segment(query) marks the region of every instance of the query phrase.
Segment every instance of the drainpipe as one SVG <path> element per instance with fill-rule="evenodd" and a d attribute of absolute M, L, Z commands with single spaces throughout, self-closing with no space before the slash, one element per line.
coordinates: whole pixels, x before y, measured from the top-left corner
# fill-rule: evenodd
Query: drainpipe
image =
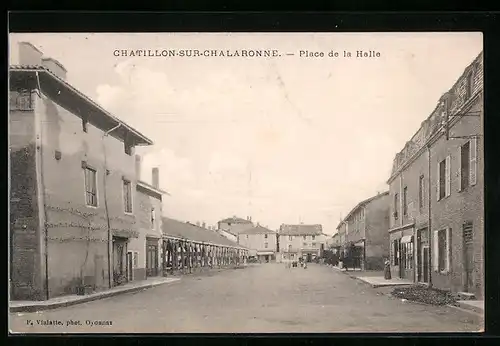
<path fill-rule="evenodd" d="M 111 255 L 110 246 L 112 246 L 112 241 L 110 220 L 107 199 L 107 184 L 106 186 L 107 180 L 107 161 L 106 148 L 104 138 L 108 136 L 111 132 L 117 129 L 121 126 L 121 122 L 118 125 L 107 131 L 103 135 L 101 140 L 103 149 L 104 161 L 104 177 L 103 181 L 104 193 L 104 202 L 105 210 L 107 225 L 107 230 L 108 244 L 107 248 L 108 266 L 108 274 L 109 288 L 113 288 Z"/>
<path fill-rule="evenodd" d="M 40 127 L 40 131 L 38 134 L 40 137 L 39 154 L 40 168 L 40 183 L 41 191 L 38 191 L 42 200 L 42 205 L 44 216 L 43 228 L 44 232 L 44 245 L 45 251 L 44 255 L 45 269 L 45 294 L 47 301 L 50 298 L 49 285 L 48 255 L 48 232 L 47 219 L 48 215 L 46 207 L 46 196 L 45 181 L 43 171 L 43 151 L 42 134 L 42 130 Z M 38 90 L 38 95 L 42 100 L 42 94 L 38 71 L 37 70 L 36 75 Z M 37 149 L 35 146 L 35 150 Z"/>
<path fill-rule="evenodd" d="M 433 249 L 432 243 L 433 237 L 432 239 L 431 220 L 431 200 L 432 202 L 431 193 L 431 162 L 430 157 L 431 153 L 429 144 L 427 144 L 428 164 L 428 231 L 429 257 L 428 261 L 429 261 L 428 265 L 429 269 L 429 286 L 432 287 L 432 273 L 433 269 L 432 264 L 432 247 Z"/>

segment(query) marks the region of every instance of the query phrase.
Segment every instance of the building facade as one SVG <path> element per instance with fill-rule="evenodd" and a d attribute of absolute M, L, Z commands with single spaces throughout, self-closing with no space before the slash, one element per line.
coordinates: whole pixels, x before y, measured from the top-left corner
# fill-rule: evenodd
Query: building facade
<path fill-rule="evenodd" d="M 136 191 L 134 205 L 136 209 L 138 233 L 138 238 L 131 239 L 127 251 L 127 260 L 126 265 L 127 281 L 143 280 L 149 277 L 161 276 L 163 274 L 162 265 L 162 217 L 163 211 L 162 200 L 167 193 L 159 188 L 159 171 L 157 167 L 152 169 L 152 184 L 147 183 L 141 179 L 141 157 L 136 155 L 136 166 L 137 178 Z"/>
<path fill-rule="evenodd" d="M 349 213 L 340 223 L 337 228 L 337 234 L 344 234 L 344 243 L 342 243 L 342 249 L 351 251 L 350 255 L 354 262 L 354 266 L 363 270 L 382 270 L 384 267 L 384 261 L 389 255 L 389 247 L 388 249 L 389 236 L 387 232 L 389 225 L 389 192 L 384 192 L 370 198 L 361 202 L 349 212 Z"/>
<path fill-rule="evenodd" d="M 276 260 L 277 242 L 277 233 L 269 229 L 258 224 L 256 227 L 242 231 L 238 236 L 238 244 L 255 252 L 255 256 L 262 262 L 270 262 Z"/>
<path fill-rule="evenodd" d="M 326 240 L 326 235 L 323 234 L 322 230 L 322 226 L 318 224 L 310 225 L 301 224 L 297 225 L 282 224 L 279 229 L 278 236 L 279 250 L 278 261 L 295 261 L 301 259 L 308 261 L 311 261 L 321 256 Z"/>
<path fill-rule="evenodd" d="M 483 117 L 483 57 L 481 53 L 465 70 L 452 88 L 442 96 L 436 108 L 401 152 L 396 155 L 390 180 L 391 212 L 390 239 L 393 274 L 456 292 L 468 292 L 482 298 L 484 287 L 484 183 L 483 179 L 484 165 L 484 154 L 482 121 Z"/>
<path fill-rule="evenodd" d="M 247 217 L 246 219 L 240 218 L 236 216 L 235 216 L 221 220 L 217 223 L 218 230 L 225 231 L 230 234 L 236 236 L 236 240 L 238 234 L 243 231 L 255 227 L 251 220 L 251 217 Z"/>
<path fill-rule="evenodd" d="M 11 299 L 32 300 L 43 300 L 58 296 L 92 290 L 103 290 L 114 286 L 125 273 L 126 249 L 130 239 L 138 237 L 132 198 L 137 183 L 133 153 L 135 145 L 152 145 L 151 140 L 110 114 L 66 81 L 66 71 L 61 64 L 50 58 L 44 58 L 42 53 L 29 43 L 20 43 L 19 48 L 19 65 L 11 66 L 9 73 L 10 110 L 9 115 L 10 177 L 10 267 Z"/>

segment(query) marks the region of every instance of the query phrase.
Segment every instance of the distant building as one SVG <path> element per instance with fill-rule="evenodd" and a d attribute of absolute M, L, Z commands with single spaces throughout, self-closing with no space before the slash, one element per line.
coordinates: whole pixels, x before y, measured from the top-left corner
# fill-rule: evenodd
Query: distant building
<path fill-rule="evenodd" d="M 396 155 L 389 180 L 391 204 L 389 232 L 393 275 L 424 283 L 431 283 L 436 288 L 473 293 L 478 297 L 483 297 L 484 283 L 484 180 L 484 152 L 482 120 L 483 116 L 483 54 L 481 53 L 465 70 L 451 89 L 441 97 L 435 109 L 401 151 Z"/>
<path fill-rule="evenodd" d="M 242 246 L 254 251 L 255 254 L 260 261 L 264 262 L 268 262 L 276 260 L 277 241 L 276 232 L 262 226 L 258 225 L 256 227 L 245 230 L 238 234 L 238 243 Z"/>
<path fill-rule="evenodd" d="M 340 223 L 337 228 L 337 234 L 342 235 L 343 243 L 340 244 L 344 251 L 352 251 L 349 254 L 354 261 L 353 265 L 359 268 L 369 270 L 382 270 L 384 266 L 384 261 L 389 255 L 389 248 L 388 244 L 389 236 L 387 232 L 389 224 L 389 192 L 384 192 L 358 203 Z"/>
<path fill-rule="evenodd" d="M 279 253 L 277 261 L 297 260 L 302 257 L 305 260 L 310 261 L 322 255 L 326 240 L 326 236 L 322 231 L 322 226 L 318 224 L 310 225 L 301 224 L 297 225 L 283 224 L 280 227 L 278 234 Z"/>
<path fill-rule="evenodd" d="M 224 219 L 219 221 L 217 225 L 219 230 L 224 231 L 230 232 L 229 233 L 237 236 L 240 232 L 255 227 L 251 220 L 251 217 L 247 217 L 246 219 L 240 218 L 236 216 L 232 216 L 234 217 Z"/>
<path fill-rule="evenodd" d="M 219 234 L 234 242 L 238 242 L 238 235 L 231 232 L 232 231 L 221 229 L 217 229 L 219 230 L 216 230 Z"/>

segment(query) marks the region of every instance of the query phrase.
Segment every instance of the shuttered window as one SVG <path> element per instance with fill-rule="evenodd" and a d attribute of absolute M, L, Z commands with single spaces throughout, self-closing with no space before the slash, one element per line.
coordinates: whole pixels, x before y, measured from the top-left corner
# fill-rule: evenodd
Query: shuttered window
<path fill-rule="evenodd" d="M 470 185 L 473 186 L 476 184 L 477 180 L 477 138 L 473 138 L 470 142 L 470 147 L 469 154 L 470 152 L 469 177 Z"/>
<path fill-rule="evenodd" d="M 451 261 L 451 228 L 439 230 L 434 232 L 433 243 L 433 255 L 432 253 L 433 261 L 433 268 L 435 272 L 445 273 L 450 271 Z"/>
<path fill-rule="evenodd" d="M 86 200 L 86 204 L 89 206 L 97 207 L 97 173 L 94 169 L 87 167 L 84 168 L 85 178 L 85 184 Z"/>

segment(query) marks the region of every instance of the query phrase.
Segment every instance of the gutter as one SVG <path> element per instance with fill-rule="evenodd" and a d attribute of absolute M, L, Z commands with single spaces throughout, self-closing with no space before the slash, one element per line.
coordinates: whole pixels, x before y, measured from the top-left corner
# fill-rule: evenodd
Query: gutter
<path fill-rule="evenodd" d="M 112 237 L 111 228 L 107 198 L 107 184 L 106 186 L 107 178 L 107 161 L 106 148 L 104 140 L 110 133 L 118 128 L 123 124 L 119 123 L 118 125 L 107 131 L 103 135 L 101 139 L 103 151 L 104 159 L 104 176 L 103 174 L 104 202 L 107 225 L 107 230 L 108 244 L 107 248 L 108 266 L 108 280 L 109 288 L 113 288 L 112 271 L 111 252 L 110 248 L 112 245 Z"/>
<path fill-rule="evenodd" d="M 40 201 L 38 210 L 39 216 L 40 230 L 44 230 L 44 244 L 45 284 L 45 296 L 46 300 L 50 299 L 49 281 L 48 258 L 48 232 L 47 221 L 48 215 L 46 207 L 46 196 L 45 181 L 43 171 L 44 171 L 43 158 L 43 149 L 42 136 L 43 130 L 41 126 L 41 121 L 37 116 L 36 106 L 34 112 L 36 119 L 40 120 L 40 124 L 38 126 L 38 131 L 34 134 L 38 137 L 35 143 L 36 157 L 39 164 L 39 169 L 38 173 L 39 177 L 39 182 L 37 185 Z M 36 72 L 38 90 L 37 94 L 42 101 L 42 92 L 38 72 Z M 40 205 L 43 209 L 43 221 L 40 216 Z"/>

